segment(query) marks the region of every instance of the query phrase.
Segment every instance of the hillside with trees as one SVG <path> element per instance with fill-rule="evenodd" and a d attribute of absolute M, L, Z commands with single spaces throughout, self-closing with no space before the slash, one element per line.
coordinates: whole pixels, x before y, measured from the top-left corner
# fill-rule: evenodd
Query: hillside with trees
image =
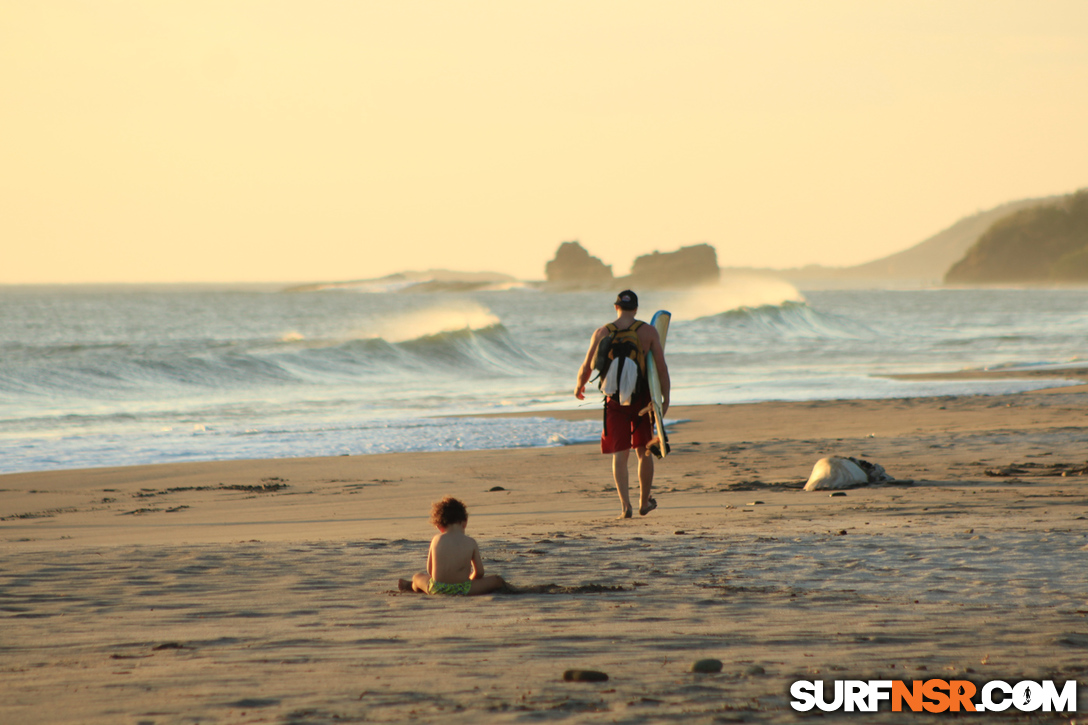
<path fill-rule="evenodd" d="M 948 270 L 944 282 L 952 284 L 1026 283 L 1035 282 L 1088 282 L 1088 188 L 1054 202 L 1017 211 L 994 222 L 968 251 L 965 256 Z"/>
<path fill-rule="evenodd" d="M 779 269 L 726 267 L 725 272 L 756 272 L 781 277 L 795 284 L 806 286 L 815 283 L 826 286 L 905 282 L 932 284 L 941 282 L 952 265 L 962 258 L 994 222 L 1019 210 L 1056 202 L 1065 197 L 1053 196 L 1012 201 L 965 217 L 908 249 L 869 262 L 847 267 L 829 267 L 816 264 L 801 268 Z"/>

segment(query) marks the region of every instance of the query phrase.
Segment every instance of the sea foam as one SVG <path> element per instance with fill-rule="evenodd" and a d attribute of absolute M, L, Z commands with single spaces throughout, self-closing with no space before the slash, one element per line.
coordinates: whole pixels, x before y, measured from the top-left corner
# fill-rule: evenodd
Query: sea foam
<path fill-rule="evenodd" d="M 445 306 L 435 306 L 424 309 L 398 314 L 377 323 L 372 331 L 372 336 L 394 344 L 452 332 L 467 330 L 472 331 L 480 331 L 501 324 L 501 319 L 480 303 L 462 302 Z"/>
<path fill-rule="evenodd" d="M 663 295 L 662 299 L 675 319 L 693 320 L 717 315 L 739 309 L 781 305 L 791 302 L 804 302 L 805 298 L 798 289 L 785 280 L 752 274 L 754 275 L 724 275 L 717 285 L 696 287 L 685 291 Z"/>

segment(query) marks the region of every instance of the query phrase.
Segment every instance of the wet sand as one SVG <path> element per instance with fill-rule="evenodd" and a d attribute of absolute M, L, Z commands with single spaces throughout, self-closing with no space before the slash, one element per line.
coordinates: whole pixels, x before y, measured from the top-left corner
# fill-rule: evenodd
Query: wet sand
<path fill-rule="evenodd" d="M 0 476 L 0 723 L 118 723 L 553 722 L 793 722 L 805 717 L 789 708 L 788 684 L 798 679 L 1088 679 L 1088 476 L 1070 475 L 1088 462 L 1088 394 L 1076 387 L 1010 396 L 756 404 L 673 409 L 673 455 L 658 464 L 655 494 L 660 506 L 647 517 L 622 521 L 606 458 L 592 444 L 546 449 L 200 463 Z M 499 573 L 524 592 L 466 599 L 397 593 L 396 580 L 422 568 L 432 530 L 427 521 L 430 502 L 447 494 L 464 499 L 489 573 Z M 799 490 L 816 460 L 829 454 L 862 457 L 913 483 L 850 489 L 845 496 Z M 825 722 L 937 722 L 949 716 L 825 714 Z M 563 682 L 568 668 L 608 672 L 608 682 Z M 1004 718 L 1014 722 L 1069 722 L 1071 717 L 1042 712 Z M 722 660 L 721 674 L 691 674 L 691 664 L 702 657 Z M 568 414 L 596 418 L 596 408 Z"/>

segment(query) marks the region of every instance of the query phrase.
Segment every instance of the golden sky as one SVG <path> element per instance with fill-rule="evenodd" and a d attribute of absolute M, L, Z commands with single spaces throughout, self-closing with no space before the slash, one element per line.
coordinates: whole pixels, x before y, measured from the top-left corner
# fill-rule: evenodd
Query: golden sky
<path fill-rule="evenodd" d="M 722 265 L 856 264 L 907 248 L 966 215 L 1014 199 L 1070 192 L 1088 185 L 1088 4 L 1080 0 L 890 0 L 613 2 L 506 0 L 501 2 L 141 0 L 0 0 L 0 282 L 310 281 L 367 278 L 407 269 L 493 270 L 538 280 L 560 241 L 576 239 L 622 274 L 638 254 L 703 242 L 715 245 Z"/>

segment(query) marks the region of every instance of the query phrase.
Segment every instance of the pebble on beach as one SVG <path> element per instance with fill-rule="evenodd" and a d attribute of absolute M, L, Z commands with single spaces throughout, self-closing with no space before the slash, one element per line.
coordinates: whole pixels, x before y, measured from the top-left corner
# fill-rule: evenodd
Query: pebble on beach
<path fill-rule="evenodd" d="M 720 673 L 724 665 L 721 660 L 710 658 L 699 660 L 693 663 L 691 671 L 695 673 Z"/>
<path fill-rule="evenodd" d="M 600 671 L 588 670 L 566 670 L 563 674 L 563 680 L 569 682 L 599 682 L 608 681 L 609 677 L 606 673 Z"/>

